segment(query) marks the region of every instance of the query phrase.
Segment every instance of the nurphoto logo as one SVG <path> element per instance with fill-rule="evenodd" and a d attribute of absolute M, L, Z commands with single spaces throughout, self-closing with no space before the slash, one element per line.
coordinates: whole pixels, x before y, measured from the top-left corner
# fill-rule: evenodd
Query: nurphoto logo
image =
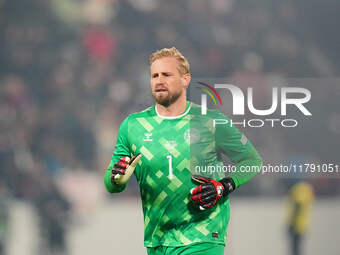
<path fill-rule="evenodd" d="M 266 109 L 256 109 L 254 105 L 254 93 L 253 88 L 249 87 L 248 86 L 246 96 L 244 93 L 239 87 L 231 84 L 214 84 L 213 86 L 202 82 L 197 82 L 204 87 L 201 88 L 204 93 L 201 94 L 201 115 L 207 115 L 207 96 L 208 94 L 216 106 L 217 106 L 215 95 L 222 107 L 223 103 L 220 95 L 215 89 L 222 89 L 231 93 L 232 97 L 232 112 L 234 116 L 245 116 L 245 107 L 253 114 L 260 117 L 260 118 L 244 120 L 236 122 L 231 119 L 214 119 L 214 126 L 219 125 L 241 125 L 244 127 L 263 127 L 266 123 L 273 127 L 279 123 L 283 127 L 296 127 L 298 123 L 297 119 L 289 118 L 280 119 L 276 118 L 267 118 L 263 119 L 263 116 L 268 116 L 276 112 L 279 107 L 280 112 L 280 116 L 287 117 L 287 106 L 295 107 L 305 116 L 311 116 L 312 114 L 305 105 L 311 98 L 311 93 L 308 89 L 300 87 L 273 87 L 271 92 L 272 98 L 270 107 Z"/>

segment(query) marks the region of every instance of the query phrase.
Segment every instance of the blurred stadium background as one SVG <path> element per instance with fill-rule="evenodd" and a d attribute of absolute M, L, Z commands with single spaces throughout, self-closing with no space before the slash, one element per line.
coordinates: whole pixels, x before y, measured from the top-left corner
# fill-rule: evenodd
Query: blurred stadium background
<path fill-rule="evenodd" d="M 340 36 L 338 32 L 340 3 L 334 0 L 304 0 L 300 1 L 258 0 L 191 0 L 185 1 L 143 0 L 0 0 L 0 237 L 0 254 L 18 255 L 33 254 L 146 254 L 143 244 L 143 223 L 137 184 L 133 179 L 124 193 L 115 196 L 105 193 L 102 176 L 109 163 L 120 123 L 129 113 L 142 110 L 152 103 L 148 80 L 148 57 L 154 50 L 175 45 L 190 60 L 193 77 L 214 77 L 230 79 L 237 84 L 260 84 L 269 77 L 272 83 L 285 81 L 285 77 L 324 79 L 339 77 L 340 63 Z M 232 213 L 226 254 L 289 254 L 285 217 L 286 201 L 293 179 L 272 176 L 268 177 L 259 176 L 232 196 Z M 313 129 L 301 130 L 295 135 L 280 135 L 282 130 L 273 129 L 265 131 L 251 130 L 247 135 L 259 150 L 265 163 L 285 162 L 306 158 L 317 162 L 330 161 L 339 164 L 340 122 L 339 81 L 335 86 L 320 84 L 312 95 L 314 99 Z M 340 218 L 340 178 L 311 178 L 316 197 L 313 208 L 310 230 L 306 236 L 305 254 L 339 255 Z M 325 104 L 331 111 L 318 111 Z"/>

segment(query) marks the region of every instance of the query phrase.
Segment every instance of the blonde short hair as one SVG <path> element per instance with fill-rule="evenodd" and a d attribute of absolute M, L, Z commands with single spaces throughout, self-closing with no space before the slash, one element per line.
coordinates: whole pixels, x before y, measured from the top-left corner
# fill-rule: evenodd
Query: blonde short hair
<path fill-rule="evenodd" d="M 164 48 L 155 52 L 151 54 L 149 58 L 150 66 L 151 68 L 152 63 L 158 59 L 165 57 L 175 57 L 179 63 L 178 70 L 182 75 L 185 74 L 190 73 L 190 65 L 187 59 L 183 56 L 181 52 L 174 47 L 170 48 Z"/>

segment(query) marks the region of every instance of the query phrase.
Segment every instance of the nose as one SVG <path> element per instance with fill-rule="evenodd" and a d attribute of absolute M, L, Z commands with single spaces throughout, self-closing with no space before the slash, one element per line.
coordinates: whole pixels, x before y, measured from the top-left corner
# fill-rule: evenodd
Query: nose
<path fill-rule="evenodd" d="M 157 84 L 160 84 L 158 83 L 162 84 L 164 81 L 164 77 L 161 75 L 160 74 L 157 78 Z"/>
<path fill-rule="evenodd" d="M 162 76 L 158 76 L 156 79 L 155 84 L 158 85 L 163 85 L 164 83 L 164 77 Z"/>

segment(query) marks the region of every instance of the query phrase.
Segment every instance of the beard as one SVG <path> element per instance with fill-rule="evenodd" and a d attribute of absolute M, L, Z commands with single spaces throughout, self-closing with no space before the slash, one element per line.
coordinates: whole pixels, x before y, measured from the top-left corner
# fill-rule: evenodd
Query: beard
<path fill-rule="evenodd" d="M 182 93 L 182 91 L 177 91 L 179 92 L 170 93 L 169 90 L 167 94 L 163 93 L 161 93 L 153 92 L 152 95 L 156 103 L 157 103 L 165 107 L 168 107 L 178 100 Z"/>

